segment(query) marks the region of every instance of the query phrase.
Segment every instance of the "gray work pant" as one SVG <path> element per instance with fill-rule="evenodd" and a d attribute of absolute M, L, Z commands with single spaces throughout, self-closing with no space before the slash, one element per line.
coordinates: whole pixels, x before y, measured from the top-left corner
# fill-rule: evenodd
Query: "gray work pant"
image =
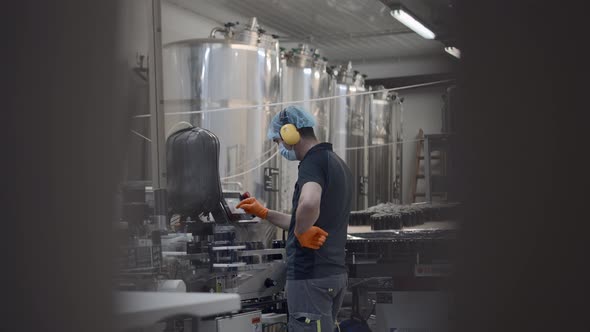
<path fill-rule="evenodd" d="M 286 292 L 289 316 L 288 328 L 289 332 L 311 331 L 333 332 L 338 312 L 340 309 L 346 291 L 348 278 L 346 273 L 323 278 L 300 280 L 287 280 L 286 287 Z"/>

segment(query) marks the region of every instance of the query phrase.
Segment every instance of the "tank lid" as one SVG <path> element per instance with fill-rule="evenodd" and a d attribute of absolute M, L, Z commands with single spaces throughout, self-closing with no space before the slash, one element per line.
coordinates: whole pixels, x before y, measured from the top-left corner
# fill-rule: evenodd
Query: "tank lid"
<path fill-rule="evenodd" d="M 337 70 L 334 71 L 337 79 L 337 83 L 342 84 L 348 84 L 357 86 L 364 87 L 365 81 L 364 79 L 366 76 L 355 70 L 352 70 L 352 64 L 350 60 L 346 66 L 342 65 L 338 66 Z"/>
<path fill-rule="evenodd" d="M 292 48 L 291 51 L 287 52 L 285 56 L 287 60 L 287 64 L 290 66 L 295 66 L 303 68 L 310 68 L 314 67 L 317 69 L 325 70 L 327 65 L 327 59 L 321 57 L 318 49 L 313 48 L 309 45 L 305 43 L 300 43 L 297 48 Z"/>
<path fill-rule="evenodd" d="M 217 33 L 223 33 L 225 40 L 242 42 L 247 44 L 259 46 L 267 48 L 275 48 L 279 45 L 275 36 L 266 34 L 266 31 L 260 26 L 256 17 L 252 17 L 241 29 L 237 29 L 239 22 L 229 22 L 223 25 L 225 27 L 217 27 L 212 30 L 210 34 L 210 38 L 215 38 Z"/>

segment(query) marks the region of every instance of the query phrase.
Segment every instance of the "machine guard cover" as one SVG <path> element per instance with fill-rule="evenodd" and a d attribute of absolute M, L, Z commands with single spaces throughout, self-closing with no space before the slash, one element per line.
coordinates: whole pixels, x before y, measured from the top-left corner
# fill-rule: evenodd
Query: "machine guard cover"
<path fill-rule="evenodd" d="M 196 218 L 201 214 L 207 215 L 220 207 L 222 192 L 219 171 L 219 158 L 220 146 L 218 137 L 210 131 L 202 128 L 194 127 L 175 132 L 168 137 L 166 145 L 167 156 L 168 190 L 169 206 L 172 212 Z"/>

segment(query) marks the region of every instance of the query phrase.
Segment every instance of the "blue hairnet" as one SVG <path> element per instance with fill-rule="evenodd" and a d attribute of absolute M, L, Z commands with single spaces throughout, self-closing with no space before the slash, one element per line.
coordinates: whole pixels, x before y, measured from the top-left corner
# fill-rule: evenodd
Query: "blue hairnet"
<path fill-rule="evenodd" d="M 310 127 L 314 127 L 316 123 L 314 117 L 309 113 L 299 106 L 295 106 L 291 105 L 284 108 L 282 112 L 280 112 L 274 116 L 269 125 L 268 131 L 267 135 L 268 139 L 272 140 L 280 138 L 280 128 L 284 125 L 288 123 L 295 125 L 296 128 Z M 281 114 L 284 112 L 285 119 L 281 119 Z"/>

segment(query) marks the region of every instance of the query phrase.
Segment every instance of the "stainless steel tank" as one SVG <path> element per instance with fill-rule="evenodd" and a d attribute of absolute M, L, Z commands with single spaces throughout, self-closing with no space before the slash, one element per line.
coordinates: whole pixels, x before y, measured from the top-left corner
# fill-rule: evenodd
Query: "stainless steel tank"
<path fill-rule="evenodd" d="M 280 94 L 280 75 L 278 42 L 272 37 L 265 34 L 259 27 L 256 19 L 252 18 L 246 27 L 240 30 L 230 23 L 221 28 L 214 28 L 208 39 L 195 39 L 176 42 L 165 45 L 163 51 L 165 123 L 167 135 L 185 126 L 184 122 L 210 130 L 218 136 L 220 141 L 220 175 L 224 190 L 248 191 L 270 207 L 276 206 L 279 195 L 270 188 L 265 189 L 264 178 L 265 167 L 276 166 L 276 157 L 269 163 L 252 171 L 259 164 L 269 158 L 276 148 L 266 137 L 267 126 L 271 118 L 278 112 L 278 107 L 259 106 L 255 108 L 237 110 L 191 114 L 170 115 L 172 113 L 249 106 L 278 102 Z M 224 38 L 216 38 L 217 34 L 222 34 Z"/>
<path fill-rule="evenodd" d="M 372 89 L 380 92 L 376 92 L 371 100 L 369 116 L 369 143 L 370 147 L 368 150 L 369 165 L 368 174 L 368 186 L 370 189 L 368 195 L 368 205 L 373 206 L 381 203 L 390 202 L 401 203 L 401 133 L 401 102 L 396 93 L 388 93 L 383 86 L 377 86 Z"/>
<path fill-rule="evenodd" d="M 308 101 L 317 98 L 330 97 L 332 85 L 332 76 L 326 72 L 326 59 L 321 59 L 317 49 L 313 49 L 305 44 L 300 44 L 298 48 L 285 52 L 281 60 L 281 92 L 282 100 L 286 102 L 303 100 L 307 101 L 300 103 L 283 105 L 283 108 L 289 105 L 295 105 L 300 106 L 315 116 L 316 122 L 314 129 L 317 138 L 321 143 L 329 140 L 329 112 L 330 100 L 314 101 Z M 281 192 L 280 197 L 280 210 L 289 213 L 292 207 L 292 196 L 298 172 L 298 162 L 291 161 L 281 158 L 280 165 Z"/>
<path fill-rule="evenodd" d="M 333 144 L 336 153 L 345 160 L 352 172 L 353 178 L 353 193 L 352 210 L 362 210 L 368 207 L 368 193 L 371 189 L 368 185 L 368 126 L 370 101 L 372 97 L 368 94 L 348 96 L 352 94 L 366 92 L 363 75 L 352 70 L 350 62 L 347 67 L 340 66 L 332 70 L 336 80 L 332 95 L 337 97 L 331 100 L 330 117 L 329 141 Z"/>

